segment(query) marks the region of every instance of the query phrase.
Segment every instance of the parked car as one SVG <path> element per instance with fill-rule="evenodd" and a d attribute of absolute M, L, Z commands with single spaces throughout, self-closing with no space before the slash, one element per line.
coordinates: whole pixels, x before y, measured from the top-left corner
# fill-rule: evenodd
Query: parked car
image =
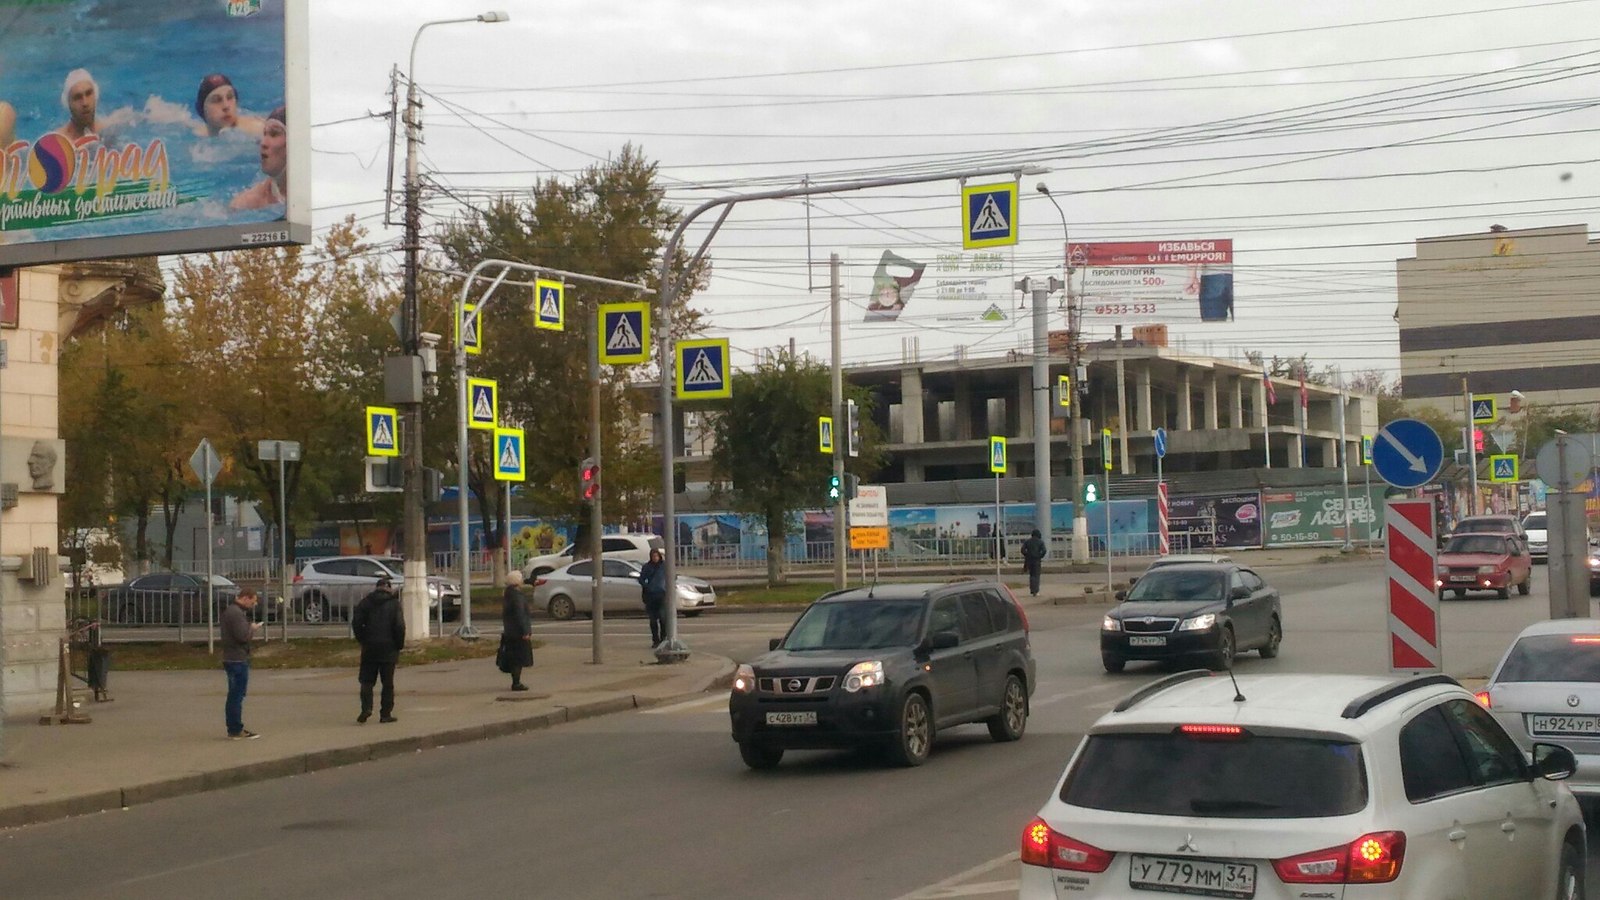
<path fill-rule="evenodd" d="M 1513 534 L 1491 533 L 1456 534 L 1448 539 L 1438 555 L 1436 586 L 1441 600 L 1447 590 L 1457 598 L 1463 597 L 1470 591 L 1494 591 L 1500 599 L 1508 599 L 1513 586 L 1520 595 L 1527 595 L 1531 589 L 1532 560 L 1524 546 Z"/>
<path fill-rule="evenodd" d="M 1527 753 L 1538 740 L 1558 741 L 1576 754 L 1577 772 L 1567 785 L 1581 798 L 1600 801 L 1600 618 L 1546 620 L 1526 627 L 1516 636 L 1476 697 Z"/>
<path fill-rule="evenodd" d="M 1504 728 L 1450 677 L 1435 674 L 1394 681 L 1387 677 L 1292 674 L 1227 678 L 1191 670 L 1143 686 L 1096 721 L 1073 754 L 1055 789 L 1020 836 L 1020 899 L 1191 895 L 1278 900 L 1314 897 L 1377 900 L 1444 900 L 1448 898 L 1583 897 L 1586 837 L 1580 805 L 1562 781 L 1579 767 L 1568 747 L 1543 742 L 1531 745 L 1531 762 Z"/>
<path fill-rule="evenodd" d="M 1494 534 L 1510 534 L 1515 535 L 1526 551 L 1530 541 L 1523 528 L 1521 519 L 1511 515 L 1480 515 L 1461 518 L 1449 533 L 1448 537 L 1467 534 L 1485 533 Z"/>
<path fill-rule="evenodd" d="M 602 535 L 602 558 L 631 560 L 642 564 L 649 559 L 650 550 L 664 550 L 664 543 L 661 537 L 653 534 L 637 533 L 620 533 Z M 552 571 L 573 562 L 577 549 L 574 544 L 569 544 L 558 552 L 530 557 L 522 565 L 523 574 L 530 583 L 536 576 Z"/>
<path fill-rule="evenodd" d="M 1529 555 L 1535 560 L 1548 560 L 1548 541 L 1547 516 L 1544 511 L 1530 513 L 1522 520 L 1521 524 L 1523 531 L 1526 536 Z"/>
<path fill-rule="evenodd" d="M 136 577 L 123 583 L 102 590 L 103 621 L 115 624 L 169 624 L 204 625 L 207 621 L 205 602 L 206 575 L 172 572 L 155 572 Z M 220 575 L 212 575 L 212 590 L 217 612 L 238 597 L 240 589 L 236 583 Z"/>
<path fill-rule="evenodd" d="M 553 619 L 568 620 L 578 613 L 592 615 L 593 562 L 585 559 L 537 576 L 533 581 L 534 590 L 532 606 L 546 610 Z M 640 576 L 641 564 L 634 560 L 602 559 L 602 600 L 607 611 L 620 609 L 643 612 Z M 677 609 L 685 617 L 695 617 L 705 610 L 715 607 L 715 590 L 706 580 L 681 574 L 676 577 L 678 598 Z"/>
<path fill-rule="evenodd" d="M 1277 657 L 1284 633 L 1280 594 L 1251 569 L 1229 563 L 1191 563 L 1156 568 L 1139 579 L 1128 592 L 1118 592 L 1119 603 L 1104 615 L 1100 637 L 1102 664 L 1108 673 L 1122 672 L 1128 660 L 1196 661 L 1217 669 L 1230 668 L 1237 652 L 1255 649 L 1266 659 Z"/>
<path fill-rule="evenodd" d="M 814 601 L 767 653 L 737 667 L 729 701 L 732 735 L 746 764 L 753 769 L 773 768 L 789 749 L 882 748 L 896 765 L 918 766 L 928 758 L 938 731 L 971 722 L 984 722 L 995 742 L 1017 741 L 1023 735 L 1036 676 L 1026 616 L 1007 587 L 999 583 L 974 581 L 945 584 L 891 584 L 829 593 Z"/>
<path fill-rule="evenodd" d="M 389 577 L 397 594 L 404 588 L 403 560 L 397 557 L 364 555 L 314 558 L 301 561 L 292 586 L 292 603 L 305 622 L 310 623 L 349 619 L 356 604 L 375 588 L 379 577 Z M 429 575 L 428 583 L 430 617 L 437 616 L 440 604 L 444 603 L 444 619 L 455 620 L 461 615 L 462 592 L 459 583 L 441 576 Z"/>

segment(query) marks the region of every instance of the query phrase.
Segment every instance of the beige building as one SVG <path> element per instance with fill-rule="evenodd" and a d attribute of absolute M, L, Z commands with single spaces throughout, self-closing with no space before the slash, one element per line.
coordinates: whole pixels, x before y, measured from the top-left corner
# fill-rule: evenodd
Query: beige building
<path fill-rule="evenodd" d="M 1398 313 L 1403 395 L 1408 402 L 1424 402 L 1460 416 L 1463 412 L 1464 390 L 1498 399 L 1502 412 L 1511 391 L 1519 391 L 1528 402 L 1548 407 L 1580 406 L 1591 411 L 1600 401 L 1600 243 L 1589 238 L 1585 224 L 1516 230 L 1495 226 L 1481 233 L 1417 239 L 1415 256 L 1397 261 Z"/>

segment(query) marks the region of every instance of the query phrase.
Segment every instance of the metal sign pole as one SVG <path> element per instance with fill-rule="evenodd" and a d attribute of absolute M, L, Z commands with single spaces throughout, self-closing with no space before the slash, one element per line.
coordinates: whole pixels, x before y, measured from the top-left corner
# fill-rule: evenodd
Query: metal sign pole
<path fill-rule="evenodd" d="M 279 601 L 282 637 L 284 643 L 288 642 L 288 630 L 290 578 L 290 563 L 288 546 L 286 536 L 286 519 L 287 497 L 286 492 L 285 455 L 282 441 L 274 441 L 279 466 L 278 481 L 279 511 Z"/>
<path fill-rule="evenodd" d="M 1108 466 L 1103 475 L 1104 488 L 1103 495 L 1103 501 L 1105 505 L 1105 515 L 1106 533 L 1105 541 L 1107 588 L 1109 597 L 1113 588 L 1113 579 L 1112 564 L 1113 560 L 1112 545 L 1112 509 L 1110 487 L 1110 471 Z"/>
<path fill-rule="evenodd" d="M 206 585 L 205 594 L 208 654 L 215 653 L 215 619 L 213 574 L 214 570 L 213 549 L 213 529 L 214 517 L 212 509 L 212 479 L 208 477 L 205 482 L 206 496 Z M 181 622 L 183 612 L 180 608 L 178 615 Z M 209 461 L 207 465 L 208 473 L 210 468 Z M 209 451 L 209 444 L 205 450 Z"/>
<path fill-rule="evenodd" d="M 995 542 L 995 575 L 998 582 L 1001 578 L 1001 558 L 1000 517 L 1000 486 L 1001 472 L 995 472 L 995 515 L 993 527 Z"/>

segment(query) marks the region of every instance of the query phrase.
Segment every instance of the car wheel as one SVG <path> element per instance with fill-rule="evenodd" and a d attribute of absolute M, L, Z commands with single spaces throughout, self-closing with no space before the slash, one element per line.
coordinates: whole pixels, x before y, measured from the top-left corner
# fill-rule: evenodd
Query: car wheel
<path fill-rule="evenodd" d="M 1530 594 L 1531 590 L 1531 571 L 1528 577 L 1527 577 L 1517 586 L 1518 594 L 1522 596 L 1526 596 Z"/>
<path fill-rule="evenodd" d="M 1117 674 L 1123 672 L 1127 663 L 1123 658 L 1102 654 L 1102 663 L 1106 672 L 1113 674 Z"/>
<path fill-rule="evenodd" d="M 1510 595 L 1510 588 L 1501 588 L 1496 591 L 1497 598 L 1503 600 L 1509 599 Z"/>
<path fill-rule="evenodd" d="M 321 595 L 313 594 L 306 597 L 302 602 L 301 612 L 303 621 L 308 624 L 321 624 L 327 620 L 327 602 Z"/>
<path fill-rule="evenodd" d="M 1282 638 L 1282 629 L 1280 621 L 1275 616 L 1271 621 L 1267 643 L 1259 649 L 1259 655 L 1264 659 L 1276 658 L 1279 654 Z"/>
<path fill-rule="evenodd" d="M 740 755 L 746 765 L 753 770 L 769 770 L 778 767 L 784 754 L 784 749 L 760 745 L 750 741 L 739 742 Z"/>
<path fill-rule="evenodd" d="M 1224 671 L 1230 669 L 1234 659 L 1235 651 L 1235 641 L 1233 632 L 1230 627 L 1224 627 L 1221 634 L 1219 648 L 1214 655 L 1212 668 L 1217 671 Z"/>
<path fill-rule="evenodd" d="M 1025 730 L 1028 712 L 1027 697 L 1021 680 L 1016 674 L 1008 675 L 1003 691 L 1000 704 L 1000 710 L 986 721 L 987 726 L 992 739 L 998 742 L 1011 742 L 1021 738 Z"/>
<path fill-rule="evenodd" d="M 888 749 L 889 759 L 898 766 L 913 767 L 923 764 L 930 754 L 934 731 L 928 703 L 923 695 L 914 692 L 907 695 L 903 702 L 896 737 Z"/>
<path fill-rule="evenodd" d="M 1584 900 L 1584 876 L 1585 872 L 1582 851 L 1572 843 L 1565 843 L 1562 849 L 1557 887 L 1557 900 Z"/>
<path fill-rule="evenodd" d="M 552 619 L 563 621 L 569 620 L 575 617 L 575 606 L 572 600 L 565 595 L 556 595 L 549 601 L 548 612 Z"/>

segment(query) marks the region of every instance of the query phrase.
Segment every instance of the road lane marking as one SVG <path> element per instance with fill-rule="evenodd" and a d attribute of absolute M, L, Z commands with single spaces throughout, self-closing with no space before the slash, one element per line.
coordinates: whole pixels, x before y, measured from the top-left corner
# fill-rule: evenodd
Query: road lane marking
<path fill-rule="evenodd" d="M 978 896 L 997 893 L 1008 893 L 1014 896 L 1019 887 L 1019 878 L 1004 882 L 964 885 L 960 883 L 1010 864 L 1017 864 L 1020 860 L 1020 852 L 1011 852 L 968 869 L 940 881 L 895 898 L 895 900 L 934 900 L 938 898 L 948 898 Z"/>
<path fill-rule="evenodd" d="M 1064 700 L 1091 694 L 1103 693 L 1108 690 L 1121 691 L 1124 686 L 1117 684 L 1096 684 L 1074 690 L 1054 694 L 1044 698 L 1031 701 L 1030 706 L 1035 708 L 1050 705 Z"/>
<path fill-rule="evenodd" d="M 658 707 L 650 708 L 640 711 L 644 714 L 669 714 L 688 711 L 694 709 L 715 704 L 726 704 L 728 697 L 724 694 L 714 694 L 709 696 Z"/>
<path fill-rule="evenodd" d="M 237 861 L 265 853 L 272 848 L 262 847 L 242 852 L 193 863 L 127 879 L 117 883 L 120 886 L 158 879 L 181 873 Z"/>

